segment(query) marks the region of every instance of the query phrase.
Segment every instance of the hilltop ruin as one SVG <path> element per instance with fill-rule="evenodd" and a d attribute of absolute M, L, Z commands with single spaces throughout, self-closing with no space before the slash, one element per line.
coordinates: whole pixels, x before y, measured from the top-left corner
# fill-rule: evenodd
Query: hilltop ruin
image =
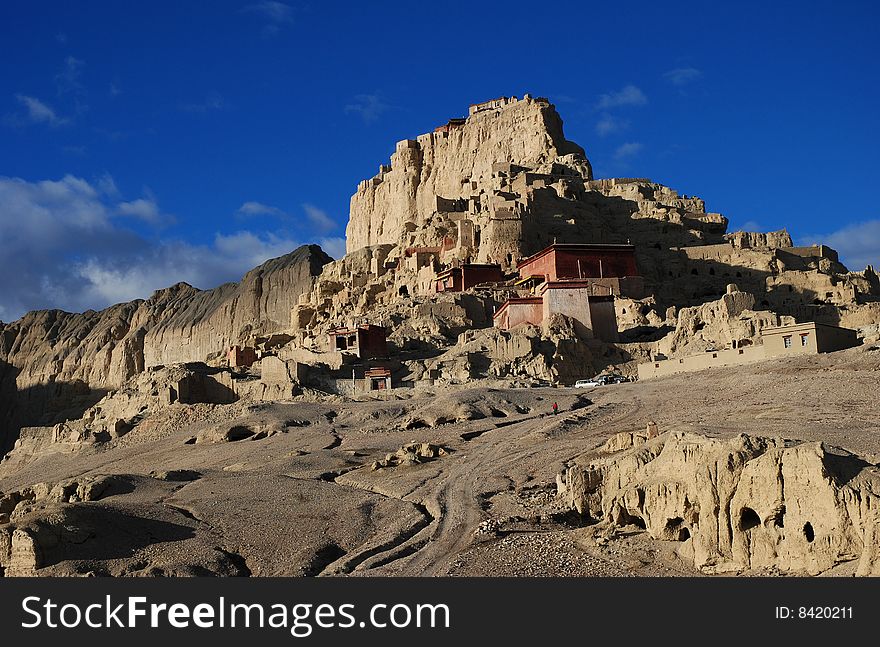
<path fill-rule="evenodd" d="M 471 105 L 466 118 L 455 118 L 425 134 L 398 142 L 390 159 L 375 176 L 360 183 L 352 198 L 345 257 L 334 261 L 313 245 L 254 269 L 241 283 L 203 292 L 182 284 L 156 293 L 150 299 L 77 315 L 54 311 L 35 312 L 0 328 L 0 358 L 4 387 L 18 390 L 1 412 L 14 441 L 14 428 L 54 423 L 91 404 L 149 368 L 173 363 L 200 362 L 236 369 L 241 380 L 259 374 L 263 356 L 282 361 L 281 371 L 267 367 L 264 393 L 296 394 L 301 386 L 340 394 L 487 378 L 568 383 L 607 368 L 635 376 L 637 363 L 761 342 L 762 328 L 805 321 L 870 331 L 880 317 L 880 282 L 872 267 L 850 273 L 828 246 L 796 247 L 787 232 L 727 232 L 727 218 L 707 210 L 704 201 L 642 178 L 595 179 L 584 149 L 565 138 L 561 118 L 549 100 L 525 95 Z M 338 346 L 341 329 L 381 330 L 383 352 L 364 355 Z M 750 304 L 707 326 L 692 314 L 715 300 L 728 298 L 730 283 Z"/>
<path fill-rule="evenodd" d="M 585 149 L 565 139 L 561 118 L 549 100 L 525 95 L 480 103 L 429 132 L 397 143 L 389 163 L 356 187 L 347 228 L 347 254 L 335 261 L 313 244 L 262 264 L 237 283 L 203 291 L 181 283 L 140 300 L 78 315 L 55 310 L 32 312 L 0 329 L 0 575 L 58 575 L 633 574 L 772 572 L 877 574 L 877 385 L 880 282 L 872 267 L 851 273 L 828 246 L 796 247 L 787 232 L 729 232 L 726 217 L 706 210 L 704 200 L 640 178 L 595 179 Z M 612 370 L 639 382 L 585 390 L 558 388 Z M 837 449 L 825 440 L 854 448 L 860 455 Z"/>

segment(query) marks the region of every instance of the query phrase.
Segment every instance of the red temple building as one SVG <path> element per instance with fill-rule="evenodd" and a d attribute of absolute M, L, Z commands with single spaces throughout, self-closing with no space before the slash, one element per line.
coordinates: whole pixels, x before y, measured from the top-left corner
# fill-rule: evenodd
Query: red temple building
<path fill-rule="evenodd" d="M 635 246 L 622 244 L 553 244 L 541 251 L 521 261 L 518 265 L 521 277 L 543 275 L 547 281 L 573 280 L 577 279 L 638 276 L 635 258 Z"/>

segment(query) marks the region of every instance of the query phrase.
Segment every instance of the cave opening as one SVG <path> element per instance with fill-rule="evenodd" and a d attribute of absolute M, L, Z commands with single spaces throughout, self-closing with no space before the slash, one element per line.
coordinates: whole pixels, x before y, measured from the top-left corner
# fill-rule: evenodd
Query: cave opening
<path fill-rule="evenodd" d="M 750 508 L 745 507 L 740 511 L 739 529 L 745 532 L 760 525 L 761 521 L 757 512 Z"/>
<path fill-rule="evenodd" d="M 684 524 L 684 519 L 681 517 L 675 517 L 666 521 L 666 528 L 668 535 L 670 535 L 673 540 L 678 541 L 685 541 L 690 538 L 690 533 L 688 529 Z"/>
<path fill-rule="evenodd" d="M 815 538 L 815 534 L 812 526 L 810 522 L 804 523 L 803 532 L 805 537 L 808 543 L 812 543 Z"/>

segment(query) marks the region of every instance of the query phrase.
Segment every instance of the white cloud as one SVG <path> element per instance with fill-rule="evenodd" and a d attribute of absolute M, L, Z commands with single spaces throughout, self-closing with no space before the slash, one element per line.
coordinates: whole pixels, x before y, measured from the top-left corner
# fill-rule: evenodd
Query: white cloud
<path fill-rule="evenodd" d="M 697 80 L 702 77 L 702 72 L 696 68 L 690 67 L 685 67 L 681 68 L 676 68 L 668 71 L 663 74 L 664 79 L 677 86 L 682 86 Z"/>
<path fill-rule="evenodd" d="M 102 193 L 109 197 L 114 198 L 118 197 L 120 194 L 114 179 L 109 173 L 105 173 L 98 178 L 95 184 L 97 189 Z"/>
<path fill-rule="evenodd" d="M 764 228 L 762 224 L 757 221 L 753 220 L 748 220 L 740 225 L 736 225 L 730 228 L 730 230 L 750 232 L 763 232 Z"/>
<path fill-rule="evenodd" d="M 171 241 L 148 247 L 141 253 L 135 254 L 124 263 L 109 261 L 93 256 L 73 265 L 72 271 L 83 287 L 78 300 L 80 304 L 98 304 L 97 306 L 81 305 L 77 309 L 102 307 L 106 305 L 147 297 L 156 290 L 183 282 L 202 288 L 211 288 L 226 282 L 239 280 L 248 271 L 270 259 L 287 254 L 299 246 L 297 242 L 269 234 L 261 236 L 248 231 L 242 231 L 226 236 L 216 235 L 213 245 L 194 245 L 178 241 Z"/>
<path fill-rule="evenodd" d="M 302 206 L 309 226 L 309 231 L 325 234 L 335 229 L 340 225 L 323 210 L 305 202 Z M 240 216 L 269 216 L 288 220 L 292 217 L 280 208 L 257 201 L 247 201 L 240 206 L 235 213 Z"/>
<path fill-rule="evenodd" d="M 236 213 L 245 216 L 254 216 L 269 215 L 279 217 L 286 217 L 286 213 L 279 208 L 255 201 L 247 201 L 240 206 Z"/>
<path fill-rule="evenodd" d="M 241 231 L 228 235 L 216 234 L 213 248 L 225 258 L 243 265 L 243 270 L 247 271 L 271 258 L 279 257 L 292 251 L 300 244 L 288 238 L 281 237 L 270 232 L 265 234 L 258 234 L 248 231 Z"/>
<path fill-rule="evenodd" d="M 807 246 L 814 244 L 825 244 L 836 250 L 839 254 L 841 260 L 851 271 L 860 271 L 868 265 L 873 265 L 875 269 L 880 270 L 880 218 L 847 225 L 833 232 L 823 235 L 806 235 L 798 238 L 799 244 Z"/>
<path fill-rule="evenodd" d="M 109 176 L 96 181 L 94 185 L 83 179 L 68 175 L 57 181 L 29 182 L 18 178 L 0 177 L 0 312 L 5 320 L 19 317 L 28 309 L 59 308 L 71 311 L 102 308 L 116 302 L 148 297 L 153 291 L 184 281 L 200 288 L 210 288 L 225 282 L 239 280 L 244 273 L 268 259 L 286 254 L 300 245 L 298 241 L 271 233 L 264 234 L 242 231 L 226 235 L 217 234 L 210 244 L 198 245 L 176 240 L 147 238 L 125 227 L 128 217 L 151 217 L 162 209 L 149 205 L 151 198 L 119 203 L 111 194 L 116 185 Z"/>
<path fill-rule="evenodd" d="M 14 95 L 18 101 L 25 109 L 27 113 L 27 119 L 32 123 L 45 123 L 53 127 L 61 126 L 69 122 L 69 119 L 60 117 L 57 114 L 49 105 L 34 97 L 20 94 Z"/>
<path fill-rule="evenodd" d="M 624 130 L 629 127 L 629 121 L 620 119 L 608 114 L 604 114 L 596 123 L 596 131 L 599 136 L 604 136 Z"/>
<path fill-rule="evenodd" d="M 150 196 L 145 198 L 141 198 L 128 202 L 120 202 L 116 208 L 118 214 L 123 216 L 132 217 L 153 225 L 158 225 L 172 221 L 173 217 L 162 213 L 154 197 Z"/>
<path fill-rule="evenodd" d="M 624 161 L 638 154 L 643 149 L 643 145 L 638 142 L 628 142 L 619 146 L 614 152 L 613 156 L 616 161 Z"/>
<path fill-rule="evenodd" d="M 384 102 L 377 92 L 373 94 L 359 94 L 354 97 L 354 101 L 343 108 L 346 113 L 355 113 L 360 115 L 365 124 L 371 124 L 377 121 L 381 115 L 385 113 L 391 106 Z"/>
<path fill-rule="evenodd" d="M 626 106 L 639 106 L 647 103 L 647 98 L 643 92 L 635 85 L 629 84 L 617 92 L 613 92 L 601 95 L 597 104 L 597 109 L 604 110 Z"/>
<path fill-rule="evenodd" d="M 337 227 L 337 223 L 324 211 L 310 204 L 304 204 L 303 208 L 311 224 L 320 231 L 325 232 L 333 230 Z"/>

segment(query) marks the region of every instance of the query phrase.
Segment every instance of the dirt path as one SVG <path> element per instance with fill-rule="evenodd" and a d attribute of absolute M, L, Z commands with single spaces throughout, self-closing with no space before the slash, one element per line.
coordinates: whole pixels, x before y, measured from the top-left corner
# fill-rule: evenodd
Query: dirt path
<path fill-rule="evenodd" d="M 434 521 L 419 533 L 388 549 L 384 559 L 362 563 L 368 569 L 383 567 L 383 571 L 405 576 L 430 576 L 443 574 L 458 555 L 472 545 L 475 531 L 487 516 L 481 504 L 481 495 L 488 480 L 507 475 L 519 467 L 561 462 L 555 457 L 580 454 L 591 445 L 599 444 L 610 433 L 609 429 L 626 425 L 641 412 L 641 402 L 636 400 L 625 404 L 593 405 L 555 416 L 544 415 L 505 425 L 481 434 L 468 442 L 454 462 L 434 479 L 404 498 L 410 501 L 420 501 L 434 517 Z"/>

